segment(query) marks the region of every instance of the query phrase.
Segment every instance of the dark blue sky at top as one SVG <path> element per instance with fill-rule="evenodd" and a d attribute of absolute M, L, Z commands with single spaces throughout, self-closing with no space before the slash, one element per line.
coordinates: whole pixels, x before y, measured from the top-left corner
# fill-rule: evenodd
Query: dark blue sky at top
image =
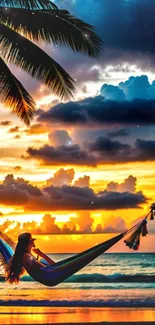
<path fill-rule="evenodd" d="M 98 32 L 104 41 L 105 52 L 104 53 L 99 60 L 105 64 L 111 62 L 127 60 L 133 63 L 135 62 L 142 66 L 148 65 L 148 69 L 151 69 L 154 64 L 155 44 L 155 38 L 154 34 L 155 26 L 155 20 L 154 16 L 155 12 L 155 0 L 68 0 L 64 1 L 60 0 L 55 1 L 59 7 L 68 9 L 75 16 L 82 19 L 95 26 L 96 26 Z M 70 54 L 70 62 L 67 62 L 68 55 L 68 51 L 66 51 L 66 56 L 64 51 L 63 53 L 63 57 L 60 56 L 62 60 L 68 68 L 69 64 L 85 60 L 83 56 L 72 54 Z M 90 59 L 90 65 L 93 62 Z M 89 59 L 86 59 L 87 63 Z"/>
<path fill-rule="evenodd" d="M 155 69 L 155 0 L 55 0 L 55 2 L 59 8 L 67 9 L 73 15 L 95 26 L 97 32 L 104 41 L 104 50 L 99 58 L 100 59 L 93 59 L 85 55 L 79 53 L 75 53 L 70 49 L 63 47 L 56 47 L 53 49 L 50 44 L 44 48 L 48 53 L 51 56 L 69 72 L 73 78 L 77 79 L 77 87 L 81 82 L 98 81 L 100 77 L 98 72 L 88 73 L 89 69 L 94 65 L 98 65 L 102 70 L 106 68 L 107 65 L 112 65 L 114 70 L 124 63 L 127 63 L 128 67 L 127 68 L 129 73 L 134 76 L 131 65 L 135 65 L 141 70 L 146 76 L 148 71 L 154 73 Z M 32 92 L 36 87 L 35 82 L 30 82 L 30 77 L 24 80 L 23 80 L 27 89 Z M 82 68 L 83 73 L 79 75 L 78 70 Z"/>
<path fill-rule="evenodd" d="M 102 70 L 108 65 L 113 65 L 115 67 L 124 63 L 128 63 L 128 70 L 133 76 L 132 68 L 129 67 L 134 64 L 146 75 L 148 70 L 154 73 L 155 67 L 155 0 L 55 0 L 55 2 L 59 8 L 65 8 L 73 15 L 95 26 L 97 32 L 104 41 L 104 49 L 99 59 L 92 59 L 85 55 L 79 53 L 75 53 L 70 49 L 63 47 L 54 48 L 50 45 L 43 47 L 47 52 L 51 56 L 69 72 L 73 78 L 77 79 L 77 85 L 79 82 L 98 81 L 99 75 L 94 71 L 93 75 L 88 73 L 87 73 L 92 66 L 96 64 L 100 66 Z M 26 77 L 20 75 L 27 90 L 33 92 L 36 87 L 36 81 L 30 82 L 30 76 L 26 78 Z M 83 72 L 80 77 L 77 72 L 81 67 Z"/>
<path fill-rule="evenodd" d="M 77 78 L 77 89 L 81 83 L 87 84 L 89 81 L 98 82 L 100 78 L 98 72 L 90 75 L 89 70 L 96 63 L 103 72 L 107 65 L 112 65 L 115 73 L 119 65 L 120 75 L 123 63 L 127 63 L 128 76 L 122 83 L 118 82 L 119 87 L 113 87 L 111 79 L 109 79 L 109 85 L 102 88 L 102 95 L 107 100 L 131 100 L 130 104 L 126 106 L 130 120 L 128 124 L 127 116 L 123 110 L 123 105 L 116 103 L 112 103 L 113 106 L 101 104 L 100 97 L 93 98 L 89 98 L 90 111 L 95 103 L 97 103 L 98 111 L 104 117 L 103 110 L 106 106 L 106 112 L 111 112 L 113 108 L 115 112 L 112 120 L 105 119 L 107 127 L 113 129 L 112 138 L 119 136 L 122 142 L 134 143 L 137 138 L 144 139 L 154 139 L 155 125 L 154 113 L 155 103 L 155 82 L 151 83 L 147 77 L 147 73 L 155 74 L 155 0 L 54 0 L 59 8 L 65 8 L 73 15 L 95 26 L 97 32 L 104 41 L 104 50 L 99 59 L 92 59 L 82 54 L 72 52 L 72 50 L 60 47 L 53 49 L 50 44 L 45 48 L 49 54 L 69 72 L 73 78 Z M 56 108 L 49 109 L 46 116 L 38 114 L 38 118 L 40 122 L 44 122 L 48 117 L 48 122 L 53 124 L 55 121 L 61 123 L 63 128 L 67 129 L 69 125 L 74 125 L 76 138 L 82 141 L 89 138 L 101 135 L 112 134 L 110 129 L 108 134 L 99 119 L 96 118 L 96 110 L 91 116 L 91 121 L 96 123 L 97 130 L 93 130 L 89 118 L 83 123 L 79 120 L 73 121 L 74 110 L 77 112 L 78 103 L 70 104 L 67 103 L 63 106 Z M 132 67 L 133 63 L 141 72 L 142 77 L 135 78 Z M 78 69 L 82 68 L 82 73 L 79 78 Z M 32 85 L 28 80 L 28 88 Z M 135 99 L 139 99 L 142 101 L 134 102 Z M 107 79 L 105 83 L 103 77 L 103 85 L 107 83 Z M 148 118 L 145 117 L 148 110 Z M 81 114 L 79 118 L 85 118 Z M 115 129 L 117 121 L 117 129 Z"/>

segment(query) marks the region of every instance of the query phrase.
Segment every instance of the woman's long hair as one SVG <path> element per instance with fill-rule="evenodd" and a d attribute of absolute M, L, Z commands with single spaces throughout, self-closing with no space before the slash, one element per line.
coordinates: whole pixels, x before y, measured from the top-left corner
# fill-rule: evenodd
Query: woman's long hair
<path fill-rule="evenodd" d="M 19 243 L 18 241 L 16 248 L 15 247 L 15 252 L 8 265 L 6 268 L 5 273 L 5 277 L 6 281 L 7 281 L 12 284 L 13 283 L 18 283 L 20 279 L 20 278 L 25 272 L 25 270 L 22 263 L 23 256 L 26 251 L 27 253 L 27 249 L 28 243 Z"/>

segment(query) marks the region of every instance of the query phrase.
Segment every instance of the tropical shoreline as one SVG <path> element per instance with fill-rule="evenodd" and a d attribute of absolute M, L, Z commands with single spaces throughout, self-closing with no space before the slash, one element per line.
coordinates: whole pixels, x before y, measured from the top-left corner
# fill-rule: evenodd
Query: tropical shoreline
<path fill-rule="evenodd" d="M 65 324 L 88 324 L 88 323 L 97 325 L 102 324 L 138 324 L 155 324 L 155 308 L 92 308 L 74 308 L 46 307 L 42 307 L 38 308 L 30 306 L 26 308 L 21 306 L 16 307 L 12 306 L 8 307 L 4 307 L 0 306 L 0 323 L 3 324 Z"/>

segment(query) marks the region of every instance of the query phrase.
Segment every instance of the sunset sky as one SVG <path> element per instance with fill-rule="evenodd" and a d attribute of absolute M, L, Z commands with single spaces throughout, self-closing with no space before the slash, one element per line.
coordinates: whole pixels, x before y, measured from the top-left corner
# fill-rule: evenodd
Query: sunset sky
<path fill-rule="evenodd" d="M 125 230 L 147 214 L 149 207 L 155 200 L 154 184 L 155 180 L 155 40 L 154 32 L 155 26 L 154 14 L 155 10 L 154 0 L 59 0 L 54 2 L 61 8 L 65 8 L 77 17 L 95 26 L 98 33 L 104 41 L 104 50 L 99 59 L 91 59 L 84 55 L 75 53 L 69 49 L 50 45 L 40 44 L 43 49 L 67 70 L 76 82 L 76 93 L 73 101 L 63 103 L 51 93 L 49 89 L 16 67 L 10 67 L 26 88 L 33 96 L 37 104 L 37 111 L 29 129 L 1 102 L 0 119 L 0 198 L 1 230 L 16 237 L 23 231 L 31 231 L 38 240 L 36 245 L 41 246 L 47 252 L 77 252 L 96 244 Z M 149 222 L 150 235 L 142 241 L 141 251 L 154 251 L 153 243 L 155 230 L 155 223 Z M 128 251 L 123 242 L 115 246 L 115 251 Z"/>

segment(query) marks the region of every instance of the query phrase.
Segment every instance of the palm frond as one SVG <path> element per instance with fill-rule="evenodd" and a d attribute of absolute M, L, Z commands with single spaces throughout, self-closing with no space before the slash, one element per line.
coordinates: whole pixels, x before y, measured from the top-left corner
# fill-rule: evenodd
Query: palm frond
<path fill-rule="evenodd" d="M 32 98 L 29 93 L 25 90 L 21 83 L 18 80 L 12 73 L 7 66 L 4 61 L 0 58 L 0 92 L 3 97 L 5 102 L 20 119 L 28 126 L 29 125 L 35 111 L 35 104 Z M 0 231 L 0 236 L 2 236 L 1 232 Z"/>
<path fill-rule="evenodd" d="M 62 10 L 40 10 L 32 11 L 24 9 L 16 9 L 12 8 L 8 10 L 0 9 L 0 21 L 16 31 L 23 34 L 26 37 L 33 41 L 43 41 L 48 43 L 52 42 L 57 45 L 58 44 L 69 47 L 71 47 L 73 51 L 85 53 L 91 57 L 98 57 L 100 53 L 103 48 L 103 43 L 99 36 L 95 32 L 94 27 L 71 15 L 70 15 L 68 11 Z"/>
<path fill-rule="evenodd" d="M 72 92 L 75 90 L 74 85 L 74 81 L 65 70 L 46 53 L 40 48 L 29 40 L 12 30 L 8 27 L 0 23 L 0 49 L 2 58 L 8 63 L 11 63 L 21 68 L 32 76 L 45 83 L 51 89 L 53 93 L 57 95 L 61 98 L 65 98 L 67 99 L 72 96 Z"/>
<path fill-rule="evenodd" d="M 16 8 L 24 8 L 32 10 L 39 9 L 58 9 L 58 7 L 52 2 L 48 0 L 1 0 L 0 3 L 0 7 L 4 7 L 8 9 L 11 7 Z"/>

